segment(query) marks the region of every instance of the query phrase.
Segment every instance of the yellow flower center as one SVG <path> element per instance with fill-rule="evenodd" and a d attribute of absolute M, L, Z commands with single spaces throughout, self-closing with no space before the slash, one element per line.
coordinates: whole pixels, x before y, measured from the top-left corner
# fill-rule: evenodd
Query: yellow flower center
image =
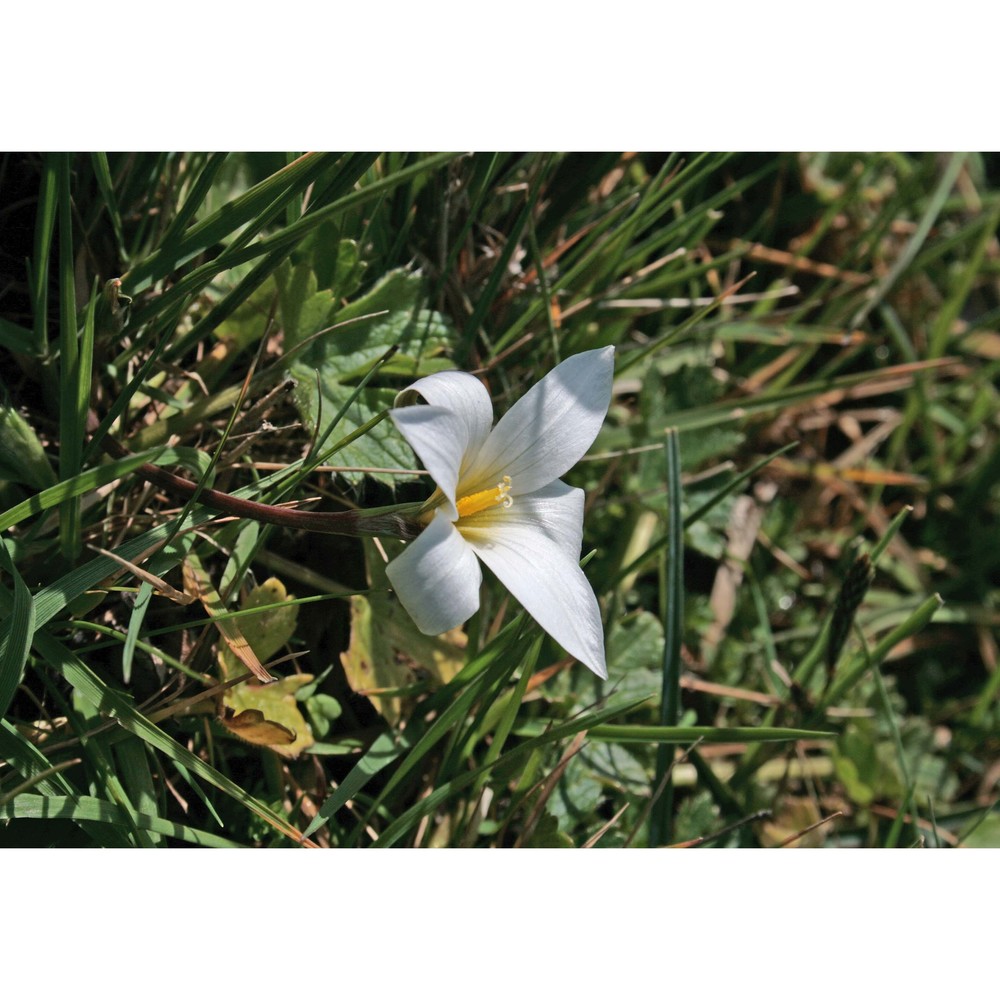
<path fill-rule="evenodd" d="M 510 494 L 511 486 L 511 477 L 506 475 L 493 488 L 476 492 L 467 496 L 458 499 L 456 504 L 459 518 L 464 518 L 496 506 L 501 506 L 508 510 L 513 504 L 513 498 Z"/>

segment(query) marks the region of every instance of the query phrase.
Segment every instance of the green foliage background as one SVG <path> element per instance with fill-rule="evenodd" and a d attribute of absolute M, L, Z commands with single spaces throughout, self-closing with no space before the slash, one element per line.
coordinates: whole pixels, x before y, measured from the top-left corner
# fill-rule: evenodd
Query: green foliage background
<path fill-rule="evenodd" d="M 0 614 L 0 845 L 69 846 L 619 846 L 997 846 L 997 596 L 998 159 L 974 154 L 141 154 L 5 154 L 0 161 Z M 384 506 L 427 496 L 409 450 L 380 414 L 414 377 L 453 366 L 483 375 L 501 412 L 562 357 L 615 344 L 616 390 L 604 431 L 568 479 L 589 491 L 583 556 L 605 617 L 610 680 L 601 683 L 540 633 L 491 578 L 466 632 L 431 643 L 408 637 L 373 543 L 228 519 L 145 484 L 135 459 L 107 459 L 99 444 L 108 433 L 147 460 L 233 494 L 278 503 L 318 496 L 323 509 Z M 276 676 L 290 677 L 280 723 L 313 740 L 297 757 L 236 738 L 233 707 L 268 706 L 268 689 L 217 690 L 238 668 L 189 571 L 202 567 L 233 635 L 281 580 L 282 652 L 265 643 Z M 377 660 L 378 687 L 358 682 L 365 656 Z"/>

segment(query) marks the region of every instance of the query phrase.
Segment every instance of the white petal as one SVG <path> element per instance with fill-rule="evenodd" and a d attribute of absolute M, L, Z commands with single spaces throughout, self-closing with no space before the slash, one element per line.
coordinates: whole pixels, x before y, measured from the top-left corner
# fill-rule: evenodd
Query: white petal
<path fill-rule="evenodd" d="M 446 498 L 444 508 L 453 520 L 458 516 L 455 502 L 457 486 L 461 476 L 463 463 L 468 453 L 469 426 L 461 414 L 455 411 L 436 406 L 420 405 L 390 410 L 390 418 L 419 458 Z"/>
<path fill-rule="evenodd" d="M 513 405 L 494 428 L 472 466 L 463 472 L 462 488 L 465 493 L 487 488 L 503 475 L 511 475 L 514 493 L 533 492 L 564 474 L 583 456 L 599 432 L 610 404 L 614 363 L 614 347 L 608 347 L 573 355 L 554 368 Z"/>
<path fill-rule="evenodd" d="M 465 372 L 449 371 L 432 374 L 420 379 L 398 394 L 394 405 L 399 408 L 412 402 L 415 394 L 419 394 L 431 405 L 454 411 L 462 417 L 468 428 L 467 451 L 471 454 L 478 452 L 489 435 L 493 420 L 493 409 L 489 393 L 477 378 Z"/>
<path fill-rule="evenodd" d="M 584 492 L 556 481 L 530 495 L 516 495 L 511 509 L 497 507 L 459 521 L 459 530 L 472 548 L 545 631 L 563 646 L 565 650 L 603 678 L 607 677 L 602 624 L 596 596 L 579 565 Z"/>
<path fill-rule="evenodd" d="M 483 575 L 474 553 L 442 510 L 438 511 L 429 525 L 387 568 L 387 576 L 403 606 L 423 633 L 437 635 L 456 627 L 470 618 L 479 608 L 479 590 Z"/>

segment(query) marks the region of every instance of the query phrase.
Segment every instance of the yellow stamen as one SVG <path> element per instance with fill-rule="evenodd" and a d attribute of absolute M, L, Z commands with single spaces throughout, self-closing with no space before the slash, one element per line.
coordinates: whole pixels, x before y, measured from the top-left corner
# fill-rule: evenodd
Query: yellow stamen
<path fill-rule="evenodd" d="M 459 499 L 456 504 L 460 519 L 482 511 L 494 506 L 502 506 L 508 510 L 513 504 L 513 498 L 510 494 L 511 484 L 510 476 L 505 475 L 497 485 L 490 489 L 479 491 Z"/>

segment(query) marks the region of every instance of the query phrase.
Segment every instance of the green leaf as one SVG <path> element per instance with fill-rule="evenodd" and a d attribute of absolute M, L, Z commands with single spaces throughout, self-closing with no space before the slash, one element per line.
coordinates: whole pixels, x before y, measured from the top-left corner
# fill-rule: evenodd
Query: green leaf
<path fill-rule="evenodd" d="M 614 621 L 609 632 L 607 642 L 607 659 L 610 677 L 615 678 L 615 695 L 629 698 L 648 697 L 658 694 L 660 690 L 663 652 L 663 627 L 658 618 L 650 612 L 639 611 Z"/>
<path fill-rule="evenodd" d="M 295 354 L 288 369 L 298 383 L 293 397 L 303 421 L 324 436 L 355 390 L 355 384 L 390 347 L 398 346 L 398 353 L 360 393 L 338 422 L 336 437 L 347 436 L 394 403 L 396 393 L 408 382 L 436 370 L 452 366 L 442 357 L 452 342 L 452 329 L 439 313 L 418 308 L 422 282 L 419 275 L 400 270 L 390 272 L 366 295 L 341 309 L 329 289 L 308 294 L 314 286 L 301 265 L 288 276 L 282 295 L 282 318 L 290 348 L 319 332 L 328 330 Z M 384 421 L 337 452 L 337 464 L 350 467 L 413 468 L 413 453 L 389 421 Z M 399 479 L 374 473 L 375 478 L 391 483 Z M 363 473 L 346 473 L 348 480 L 359 481 Z"/>
<path fill-rule="evenodd" d="M 362 790 L 371 779 L 400 756 L 407 747 L 406 743 L 389 733 L 383 733 L 378 735 L 374 741 L 329 798 L 324 801 L 317 814 L 302 835 L 308 837 L 327 823 L 332 816 L 355 795 Z"/>
<path fill-rule="evenodd" d="M 213 333 L 216 339 L 230 344 L 238 351 L 258 342 L 267 330 L 267 322 L 276 292 L 274 282 L 266 281 L 257 288 L 220 323 L 214 328 Z M 243 265 L 225 272 L 224 277 L 245 277 L 240 273 L 244 268 L 250 271 L 250 265 Z M 231 290 L 220 281 L 213 284 Z"/>
<path fill-rule="evenodd" d="M 33 429 L 13 407 L 0 404 L 0 479 L 16 482 L 41 490 L 56 485 L 57 479 L 49 461 Z"/>
<path fill-rule="evenodd" d="M 330 695 L 319 693 L 311 696 L 305 700 L 305 706 L 310 718 L 313 731 L 322 739 L 328 734 L 332 723 L 340 717 L 343 710 L 339 702 Z"/>
<path fill-rule="evenodd" d="M 317 277 L 323 287 L 329 287 L 336 299 L 348 298 L 358 289 L 367 265 L 361 258 L 360 249 L 356 241 L 344 238 L 338 242 L 333 261 L 334 266 L 331 274 L 322 269 L 321 262 L 317 259 L 316 265 Z"/>
<path fill-rule="evenodd" d="M 32 636 L 35 627 L 36 607 L 29 589 L 19 573 L 7 547 L 10 543 L 0 540 L 0 566 L 13 577 L 14 590 L 8 627 L 0 637 L 0 716 L 6 714 L 19 684 L 30 649 Z"/>
<path fill-rule="evenodd" d="M 547 812 L 558 821 L 560 829 L 567 831 L 573 830 L 579 823 L 590 824 L 603 797 L 603 788 L 601 783 L 586 766 L 573 760 L 567 768 L 562 779 L 547 803 Z"/>
<path fill-rule="evenodd" d="M 28 517 L 57 505 L 69 497 L 78 496 L 104 485 L 133 471 L 145 462 L 157 462 L 164 449 L 151 449 L 84 472 L 56 484 L 5 511 L 0 517 L 0 531 L 4 531 Z"/>
<path fill-rule="evenodd" d="M 91 823 L 105 823 L 117 827 L 126 827 L 133 819 L 140 829 L 176 838 L 198 846 L 222 848 L 236 848 L 244 845 L 213 834 L 151 815 L 139 813 L 130 816 L 126 810 L 106 801 L 88 796 L 49 796 L 33 794 L 22 794 L 12 801 L 0 807 L 0 818 L 46 819 L 70 819 L 85 826 Z"/>
<path fill-rule="evenodd" d="M 297 842 L 300 836 L 287 820 L 169 736 L 132 707 L 125 698 L 105 685 L 95 673 L 72 652 L 52 636 L 42 631 L 36 633 L 35 642 L 39 653 L 51 667 L 62 675 L 75 691 L 103 714 L 113 716 L 122 727 L 162 753 L 177 765 L 187 769 L 211 784 L 292 840 Z"/>
<path fill-rule="evenodd" d="M 524 845 L 529 848 L 570 848 L 574 846 L 572 839 L 567 834 L 560 831 L 557 819 L 553 814 L 543 813 L 539 819 L 531 835 Z"/>
<path fill-rule="evenodd" d="M 962 845 L 968 848 L 1000 848 L 1000 813 L 991 813 L 983 817 L 979 817 L 971 826 L 968 833 L 962 836 Z"/>
<path fill-rule="evenodd" d="M 28 353 L 33 349 L 32 338 L 32 332 L 4 318 L 0 318 L 0 345 L 10 351 L 17 353 Z"/>
<path fill-rule="evenodd" d="M 305 321 L 312 334 L 323 328 L 326 319 L 333 308 L 333 297 L 329 289 L 319 290 L 317 278 L 308 260 L 294 265 L 288 260 L 276 270 L 274 275 L 278 290 L 280 310 L 286 350 L 290 350 L 305 337 L 300 332 L 302 313 L 306 303 L 311 303 L 310 312 Z"/>

